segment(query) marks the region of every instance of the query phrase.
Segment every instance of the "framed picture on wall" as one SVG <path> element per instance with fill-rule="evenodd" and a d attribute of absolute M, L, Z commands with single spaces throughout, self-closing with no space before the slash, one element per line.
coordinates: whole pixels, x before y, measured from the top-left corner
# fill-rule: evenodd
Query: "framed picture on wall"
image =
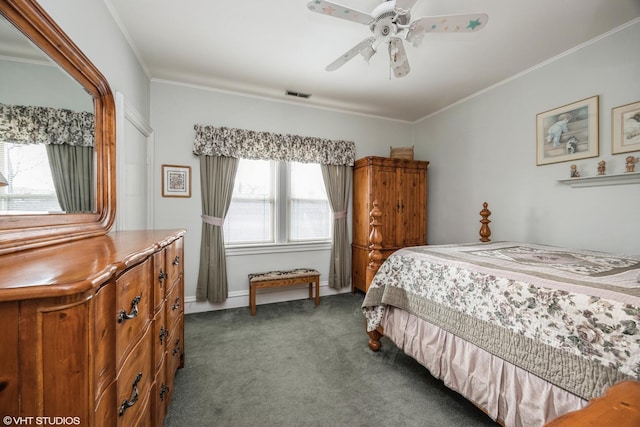
<path fill-rule="evenodd" d="M 191 170 L 190 166 L 168 165 L 162 165 L 162 197 L 191 197 Z"/>
<path fill-rule="evenodd" d="M 542 165 L 599 156 L 598 95 L 569 104 L 538 114 L 536 120 L 537 165 Z"/>
<path fill-rule="evenodd" d="M 625 153 L 635 151 L 640 151 L 640 101 L 633 103 L 617 107 L 612 109 L 612 154 Z"/>

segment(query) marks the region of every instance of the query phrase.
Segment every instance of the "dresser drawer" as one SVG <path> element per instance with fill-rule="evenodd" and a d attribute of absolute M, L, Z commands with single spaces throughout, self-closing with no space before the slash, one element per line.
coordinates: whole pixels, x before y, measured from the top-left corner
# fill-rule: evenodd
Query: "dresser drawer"
<path fill-rule="evenodd" d="M 0 347 L 0 406 L 2 415 L 7 414 L 20 414 L 19 410 L 20 406 L 19 391 L 19 313 L 17 302 L 9 302 L 5 303 L 0 303 L 0 335 L 3 341 Z"/>
<path fill-rule="evenodd" d="M 151 328 L 147 328 L 143 338 L 139 341 L 126 358 L 121 369 L 118 374 L 117 383 L 117 399 L 118 427 L 127 427 L 135 425 L 142 412 L 148 404 L 148 397 L 155 374 L 151 361 Z"/>
<path fill-rule="evenodd" d="M 166 381 L 169 393 L 169 403 L 174 387 L 174 378 L 179 367 L 183 366 L 184 359 L 184 338 L 183 317 L 181 314 L 172 326 L 172 333 L 170 339 L 167 344 Z"/>
<path fill-rule="evenodd" d="M 163 359 L 161 367 L 158 370 L 156 375 L 151 397 L 151 407 L 155 426 L 161 426 L 167 411 L 170 391 L 166 381 L 166 372 L 165 359 Z"/>
<path fill-rule="evenodd" d="M 182 275 L 183 269 L 183 255 L 184 251 L 183 246 L 183 238 L 179 238 L 166 247 L 165 251 L 166 257 L 166 267 L 168 275 L 168 287 L 172 286 L 180 275 Z"/>
<path fill-rule="evenodd" d="M 166 322 L 169 327 L 172 327 L 176 320 L 183 310 L 182 289 L 182 279 L 180 279 L 169 291 L 167 298 L 165 309 L 166 311 Z"/>
<path fill-rule="evenodd" d="M 154 357 L 154 366 L 155 368 L 159 367 L 163 359 L 166 350 L 170 332 L 166 323 L 164 305 L 161 305 L 161 309 L 156 313 L 153 328 L 152 344 Z"/>
<path fill-rule="evenodd" d="M 166 264 L 165 249 L 156 252 L 153 256 L 153 271 L 152 275 L 154 307 L 154 311 L 157 312 L 165 298 L 165 292 L 170 283 L 169 280 L 169 275 L 167 272 Z"/>
<path fill-rule="evenodd" d="M 130 269 L 117 279 L 116 286 L 116 297 L 117 309 L 115 318 L 116 324 L 116 355 L 117 367 L 121 366 L 122 361 L 131 347 L 137 342 L 140 335 L 149 322 L 150 304 L 151 306 L 150 296 L 149 280 L 150 270 L 150 260 L 146 261 Z"/>

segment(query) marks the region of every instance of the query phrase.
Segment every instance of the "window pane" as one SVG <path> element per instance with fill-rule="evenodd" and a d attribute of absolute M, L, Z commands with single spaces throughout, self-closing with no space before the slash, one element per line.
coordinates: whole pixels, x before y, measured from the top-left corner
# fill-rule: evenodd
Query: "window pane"
<path fill-rule="evenodd" d="M 56 194 L 49 164 L 46 148 L 43 144 L 17 144 L 0 142 L 0 170 L 9 182 L 8 186 L 0 187 L 0 211 L 25 212 L 60 212 L 61 210 Z"/>
<path fill-rule="evenodd" d="M 268 243 L 274 241 L 273 225 L 274 211 L 274 166 L 272 162 L 259 160 L 250 160 L 242 159 L 239 163 L 234 186 L 232 201 L 224 225 L 224 237 L 226 244 L 253 243 Z"/>
<path fill-rule="evenodd" d="M 332 216 L 319 164 L 291 162 L 290 166 L 288 215 L 289 221 L 289 241 L 318 240 L 326 240 L 331 238 Z"/>

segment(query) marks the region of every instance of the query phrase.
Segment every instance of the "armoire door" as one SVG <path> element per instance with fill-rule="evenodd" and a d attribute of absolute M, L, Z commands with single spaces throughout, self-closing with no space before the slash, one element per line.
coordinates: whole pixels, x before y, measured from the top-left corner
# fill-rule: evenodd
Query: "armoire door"
<path fill-rule="evenodd" d="M 398 231 L 397 246 L 409 246 L 422 245 L 426 243 L 426 202 L 427 190 L 426 169 L 402 168 L 398 170 L 397 183 L 398 181 L 397 193 L 400 200 L 398 208 L 396 227 Z"/>

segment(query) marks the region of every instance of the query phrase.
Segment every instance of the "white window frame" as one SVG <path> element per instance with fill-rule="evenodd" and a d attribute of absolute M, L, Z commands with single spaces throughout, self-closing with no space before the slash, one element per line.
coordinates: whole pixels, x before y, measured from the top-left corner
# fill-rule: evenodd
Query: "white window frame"
<path fill-rule="evenodd" d="M 320 240 L 293 242 L 289 241 L 288 230 L 288 225 L 289 189 L 290 166 L 289 162 L 281 161 L 274 161 L 275 176 L 274 183 L 274 194 L 275 200 L 273 216 L 274 238 L 276 242 L 256 243 L 241 243 L 235 244 L 225 243 L 225 251 L 227 256 L 234 256 L 273 253 L 280 253 L 310 251 L 321 251 L 330 250 L 332 245 L 332 231 L 333 223 L 332 218 L 329 223 L 331 228 L 328 239 Z"/>

